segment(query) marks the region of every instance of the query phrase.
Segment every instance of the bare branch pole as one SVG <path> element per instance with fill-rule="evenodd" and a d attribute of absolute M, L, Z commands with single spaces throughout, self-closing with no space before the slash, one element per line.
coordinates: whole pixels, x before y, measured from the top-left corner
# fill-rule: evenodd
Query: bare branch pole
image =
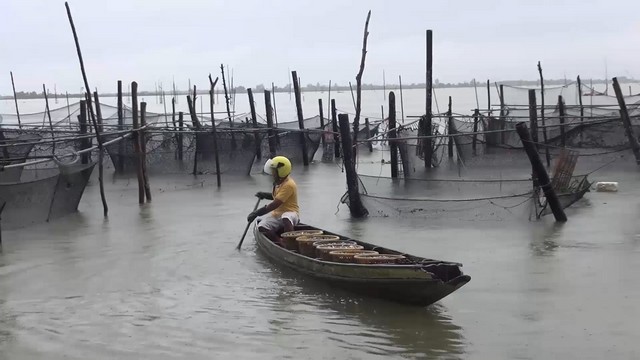
<path fill-rule="evenodd" d="M 300 88 L 299 79 L 295 70 L 292 73 L 292 77 L 294 89 L 295 98 L 297 114 L 298 122 L 300 131 L 305 129 L 302 105 Z M 308 153 L 306 142 L 306 134 L 301 131 L 299 135 L 301 149 L 303 162 L 304 167 L 309 165 Z"/>
<path fill-rule="evenodd" d="M 356 77 L 356 106 L 354 120 L 355 123 L 359 123 L 360 116 L 361 112 L 361 93 L 362 77 L 364 70 L 367 50 L 367 41 L 369 33 L 368 28 L 371 14 L 371 10 L 369 10 L 367 16 L 364 29 L 362 53 L 359 71 Z"/>
<path fill-rule="evenodd" d="M 97 116 L 100 123 L 101 125 L 102 123 L 102 116 L 99 98 L 97 91 L 95 92 L 94 92 L 96 111 Z M 99 164 L 102 164 L 103 162 L 104 155 L 104 151 L 100 150 L 99 153 Z M 99 166 L 99 179 L 103 179 L 103 166 Z M 106 199 L 104 193 L 105 192 L 101 192 L 101 199 L 104 205 L 105 203 L 106 205 Z M 108 207 L 104 212 L 104 216 L 106 217 L 108 212 Z M 102 127 L 101 126 L 100 131 L 102 131 Z"/>
<path fill-rule="evenodd" d="M 73 34 L 74 39 L 79 60 L 84 83 L 88 96 L 88 106 L 98 145 L 98 149 L 100 152 L 104 152 L 102 139 L 97 124 L 96 117 L 91 104 L 90 87 L 87 78 L 81 51 L 77 34 L 68 3 L 69 2 L 65 2 L 68 17 Z M 104 215 L 107 216 L 108 212 L 108 207 L 104 193 L 104 184 L 102 176 L 99 177 L 100 191 L 103 205 Z M 103 166 L 101 160 L 98 165 L 100 174 Z"/>
<path fill-rule="evenodd" d="M 19 128 L 21 128 L 21 122 L 19 110 L 15 88 L 13 73 L 11 71 L 10 73 L 11 79 L 13 92 L 15 105 L 17 118 L 18 122 Z"/>
<path fill-rule="evenodd" d="M 631 123 L 628 111 L 617 77 L 613 77 L 613 86 L 620 108 L 620 112 L 624 128 L 629 141 L 629 144 L 633 152 L 637 164 L 640 165 L 640 145 L 634 133 L 634 130 Z"/>
<path fill-rule="evenodd" d="M 51 117 L 50 110 L 46 88 L 45 84 L 43 84 L 43 90 L 45 101 L 46 107 L 46 111 L 48 118 L 49 123 L 51 132 L 52 144 L 52 155 L 56 156 L 55 155 L 55 139 L 54 130 Z"/>
<path fill-rule="evenodd" d="M 276 95 L 274 83 L 272 81 L 272 85 L 273 103 L 273 113 L 275 118 L 275 122 L 276 128 L 278 125 L 277 111 L 276 102 Z"/>
<path fill-rule="evenodd" d="M 216 167 L 216 171 L 217 187 L 221 187 L 221 178 L 219 160 L 219 154 L 217 140 L 217 133 L 214 115 L 214 98 L 215 86 L 218 81 L 217 77 L 214 82 L 211 76 L 209 73 L 210 89 L 209 93 L 210 97 L 210 107 L 212 126 L 213 138 L 214 152 L 215 150 L 214 156 Z"/>

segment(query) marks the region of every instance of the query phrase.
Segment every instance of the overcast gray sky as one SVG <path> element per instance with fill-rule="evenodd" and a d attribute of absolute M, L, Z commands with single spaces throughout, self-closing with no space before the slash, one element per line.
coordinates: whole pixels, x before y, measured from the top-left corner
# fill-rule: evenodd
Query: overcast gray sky
<path fill-rule="evenodd" d="M 384 68 L 388 83 L 396 83 L 399 73 L 405 83 L 424 82 L 425 29 L 434 30 L 434 77 L 447 82 L 467 81 L 473 78 L 499 80 L 537 78 L 536 63 L 541 59 L 546 78 L 604 77 L 606 61 L 609 76 L 640 76 L 640 0 L 557 0 L 553 1 L 485 0 L 348 1 L 342 0 L 249 1 L 181 0 L 75 0 L 70 3 L 81 44 L 91 86 L 106 92 L 115 91 L 115 80 L 138 81 L 142 89 L 154 89 L 154 82 L 163 82 L 168 89 L 173 76 L 180 88 L 186 88 L 188 77 L 204 88 L 208 72 L 218 75 L 220 62 L 234 68 L 235 85 L 288 84 L 288 69 L 297 70 L 303 84 L 330 81 L 344 85 L 354 80 L 360 57 L 363 28 L 367 10 L 372 9 L 367 64 L 363 81 L 367 83 L 381 83 Z M 59 91 L 80 91 L 82 81 L 63 0 L 2 0 L 0 6 L 0 94 L 9 94 L 11 90 L 9 71 L 13 70 L 18 91 L 40 89 L 44 81 L 52 91 L 54 82 Z"/>

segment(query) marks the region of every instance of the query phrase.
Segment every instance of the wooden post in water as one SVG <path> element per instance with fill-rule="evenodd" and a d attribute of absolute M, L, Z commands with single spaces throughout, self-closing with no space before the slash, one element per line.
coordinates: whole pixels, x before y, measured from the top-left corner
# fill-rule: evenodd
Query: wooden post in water
<path fill-rule="evenodd" d="M 13 93 L 15 106 L 16 112 L 19 128 L 21 128 L 21 120 L 20 116 L 19 109 L 16 92 L 15 89 L 14 79 L 12 71 L 10 72 L 12 87 Z"/>
<path fill-rule="evenodd" d="M 399 76 L 399 89 L 400 93 L 401 111 L 401 121 L 403 125 L 405 121 L 404 111 L 403 98 L 402 82 L 400 74 Z M 384 121 L 384 116 L 382 120 Z"/>
<path fill-rule="evenodd" d="M 582 95 L 582 86 L 580 76 L 577 76 L 578 91 L 578 95 L 577 93 L 580 109 L 580 121 L 581 125 L 582 125 L 584 118 L 584 111 Z M 580 138 L 582 141 L 583 137 L 583 129 L 580 129 Z"/>
<path fill-rule="evenodd" d="M 146 108 L 147 102 L 141 102 L 140 107 L 140 123 L 142 128 L 139 133 L 141 165 L 146 199 L 147 202 L 151 202 L 152 199 L 150 190 L 149 179 L 147 171 L 146 150 L 146 143 L 147 139 L 146 134 Z"/>
<path fill-rule="evenodd" d="M 492 115 L 491 106 L 491 93 L 490 80 L 488 79 L 486 83 L 487 85 L 487 103 L 488 105 L 487 110 L 488 108 L 487 113 L 489 117 Z"/>
<path fill-rule="evenodd" d="M 499 90 L 500 112 L 500 130 L 503 130 L 500 135 L 501 135 L 501 144 L 505 144 L 505 137 L 506 133 L 504 132 L 506 125 L 506 111 L 504 97 L 504 89 L 503 84 L 499 84 Z"/>
<path fill-rule="evenodd" d="M 318 101 L 319 108 L 320 126 L 322 131 L 324 131 L 325 130 L 324 125 L 323 103 L 322 102 L 322 98 L 319 98 Z M 323 150 L 324 148 L 325 143 L 324 138 L 324 133 L 321 133 L 321 146 Z"/>
<path fill-rule="evenodd" d="M 537 152 L 539 150 L 538 141 L 538 135 L 537 112 L 537 105 L 535 89 L 531 89 L 528 91 L 529 101 L 529 116 L 531 132 L 531 137 Z M 532 165 L 532 176 L 533 186 L 534 190 L 538 188 L 539 184 L 536 170 Z"/>
<path fill-rule="evenodd" d="M 452 129 L 454 128 L 452 110 L 452 99 L 449 95 L 448 108 L 447 114 L 448 118 L 448 124 L 447 122 L 448 127 L 447 132 L 449 136 L 448 137 L 448 156 L 449 158 L 453 158 L 454 153 L 453 155 L 454 141 L 453 136 L 452 136 L 455 131 Z"/>
<path fill-rule="evenodd" d="M 225 65 L 221 64 L 221 70 L 223 83 L 223 87 L 225 95 L 226 108 L 229 121 L 230 128 L 233 128 L 233 122 L 231 114 L 230 105 L 230 100 L 225 79 L 224 66 Z M 231 134 L 232 144 L 231 142 L 232 149 L 235 149 L 236 147 L 235 137 L 233 132 L 231 132 Z"/>
<path fill-rule="evenodd" d="M 273 117 L 273 113 L 271 103 L 271 95 L 269 91 L 265 89 L 264 93 L 265 101 L 266 116 L 267 124 L 268 131 L 267 129 L 267 137 L 269 149 L 269 158 L 273 158 L 276 154 L 277 147 L 274 128 Z"/>
<path fill-rule="evenodd" d="M 349 131 L 349 119 L 347 114 L 340 114 L 339 117 L 343 159 L 347 180 L 349 208 L 352 216 L 358 218 L 368 215 L 368 212 L 362 203 L 358 187 L 358 180 L 354 162 L 353 163 L 352 146 Z"/>
<path fill-rule="evenodd" d="M 178 156 L 178 160 L 182 161 L 183 159 L 183 142 L 184 120 L 184 113 L 179 111 L 178 122 L 177 144 Z"/>
<path fill-rule="evenodd" d="M 306 142 L 306 135 L 303 130 L 305 129 L 304 124 L 303 112 L 302 108 L 301 99 L 300 88 L 296 70 L 292 71 L 292 76 L 295 96 L 297 115 L 299 127 L 301 131 L 299 135 L 303 161 L 304 166 L 308 166 L 309 162 L 307 149 Z"/>
<path fill-rule="evenodd" d="M 79 130 L 81 137 L 82 135 L 81 144 L 81 150 L 89 148 L 88 141 L 86 137 L 88 131 L 87 122 L 87 106 L 85 100 L 80 100 L 80 115 L 78 116 Z M 80 158 L 82 164 L 89 164 L 90 155 L 89 153 L 83 153 Z"/>
<path fill-rule="evenodd" d="M 543 130 L 542 132 L 545 149 L 547 167 L 550 167 L 551 159 L 549 151 L 548 143 L 548 139 L 545 118 L 545 105 L 544 84 L 544 80 L 540 60 L 537 65 L 540 78 L 541 92 L 541 110 L 540 117 Z"/>
<path fill-rule="evenodd" d="M 331 99 L 331 106 L 332 126 L 334 142 L 334 157 L 336 158 L 340 158 L 340 151 L 339 140 L 340 142 L 339 135 L 339 131 L 337 113 L 335 99 Z"/>
<path fill-rule="evenodd" d="M 219 159 L 219 152 L 217 140 L 217 133 L 214 115 L 214 89 L 215 83 L 211 83 L 211 88 L 209 92 L 210 98 L 210 108 L 212 124 L 213 142 L 216 171 L 217 187 L 221 187 L 221 177 Z M 260 145 L 258 141 L 258 146 Z"/>
<path fill-rule="evenodd" d="M 133 135 L 135 158 L 136 156 L 136 171 L 138 183 L 138 188 L 139 204 L 144 204 L 145 200 L 144 177 L 142 170 L 142 166 L 141 143 L 142 142 L 139 129 L 140 128 L 139 123 L 138 100 L 137 91 L 138 85 L 135 81 L 131 83 L 132 112 Z"/>
<path fill-rule="evenodd" d="M 100 104 L 99 101 L 99 96 L 97 91 L 94 91 L 93 96 L 94 94 L 94 101 L 96 104 L 96 111 L 97 121 L 99 132 L 103 132 L 103 122 Z"/>
<path fill-rule="evenodd" d="M 123 131 L 125 127 L 124 124 L 124 113 L 123 102 L 122 81 L 118 79 L 117 84 L 117 107 L 118 127 L 118 131 Z M 118 172 L 123 173 L 125 169 L 125 141 L 128 141 L 124 139 L 118 142 L 118 156 L 117 154 L 118 163 L 116 169 Z"/>
<path fill-rule="evenodd" d="M 199 144 L 199 134 L 198 132 L 201 128 L 199 121 L 197 118 L 195 107 L 195 103 L 191 99 L 190 95 L 187 95 L 187 102 L 191 118 L 195 133 L 195 150 L 193 168 L 192 174 L 197 176 L 198 172 L 198 168 Z"/>
<path fill-rule="evenodd" d="M 277 112 L 276 99 L 276 95 L 274 83 L 272 81 L 272 86 L 273 104 L 273 112 L 275 119 L 275 124 L 277 128 L 278 123 Z"/>
<path fill-rule="evenodd" d="M 630 146 L 636 159 L 636 163 L 640 166 L 640 145 L 636 136 L 633 129 L 622 91 L 618 82 L 617 76 L 612 79 L 613 83 L 613 87 L 620 107 L 620 112 L 624 128 L 629 141 Z"/>
<path fill-rule="evenodd" d="M 370 127 L 369 118 L 365 118 L 365 134 L 367 141 L 367 146 L 369 150 L 369 152 L 372 152 L 373 150 L 373 143 L 374 142 L 370 141 L 371 135 L 371 131 Z"/>
<path fill-rule="evenodd" d="M 432 166 L 432 140 L 430 137 L 432 134 L 432 102 L 433 86 L 432 82 L 433 66 L 433 54 L 432 50 L 433 46 L 432 30 L 427 30 L 426 35 L 426 92 L 426 109 L 424 118 L 423 133 L 421 136 L 430 136 L 423 140 L 423 149 L 425 168 L 430 169 Z"/>
<path fill-rule="evenodd" d="M 250 104 L 250 109 L 252 120 L 252 124 L 255 131 L 254 136 L 256 148 L 256 156 L 258 160 L 262 158 L 261 152 L 260 135 L 258 131 L 257 114 L 256 116 L 255 104 L 253 96 L 252 89 L 248 87 L 247 92 Z"/>
<path fill-rule="evenodd" d="M 398 147 L 395 139 L 397 138 L 396 129 L 397 126 L 396 119 L 395 94 L 392 90 L 389 94 L 389 111 L 388 134 L 390 151 L 391 171 L 391 178 L 398 178 Z"/>
<path fill-rule="evenodd" d="M 566 148 L 566 143 L 565 122 L 565 110 L 564 103 L 562 95 L 559 95 L 558 98 L 559 119 L 560 125 L 561 146 Z"/>
<path fill-rule="evenodd" d="M 474 155 L 478 154 L 477 153 L 477 141 L 478 123 L 480 119 L 480 110 L 475 108 L 474 113 L 473 135 L 472 138 L 472 150 Z"/>
<path fill-rule="evenodd" d="M 516 125 L 516 129 L 524 148 L 541 185 L 542 190 L 543 190 L 549 206 L 552 211 L 556 221 L 561 222 L 566 222 L 567 218 L 565 214 L 555 191 L 552 185 L 546 170 L 533 144 L 531 136 L 525 122 L 521 122 Z"/>

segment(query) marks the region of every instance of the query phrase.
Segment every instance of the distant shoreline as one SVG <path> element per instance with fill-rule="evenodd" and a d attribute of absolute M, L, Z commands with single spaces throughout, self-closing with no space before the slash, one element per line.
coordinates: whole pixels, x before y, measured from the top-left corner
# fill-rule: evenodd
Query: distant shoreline
<path fill-rule="evenodd" d="M 499 84 L 507 86 L 528 87 L 539 87 L 539 80 L 512 80 L 496 82 Z M 434 83 L 434 89 L 453 88 L 474 88 L 473 82 L 466 82 L 462 83 Z M 375 90 L 397 90 L 400 86 L 397 84 L 378 85 L 368 84 L 362 84 L 362 91 Z M 43 99 L 45 94 L 33 91 L 29 92 L 21 91 L 17 93 L 17 99 Z M 313 85 L 310 84 L 300 88 L 302 92 L 329 92 L 329 85 Z M 576 81 L 565 79 L 552 79 L 550 80 L 545 80 L 545 86 L 561 86 L 571 84 Z M 416 84 L 403 84 L 403 90 L 420 89 L 425 89 L 425 83 Z M 162 96 L 162 92 L 152 91 L 138 91 L 138 96 Z M 57 98 L 64 98 L 68 95 L 71 98 L 84 98 L 84 93 L 63 94 L 58 93 Z M 605 84 L 608 82 L 602 79 L 585 80 L 582 85 L 597 84 Z M 331 85 L 331 91 L 351 91 L 350 86 L 345 86 Z M 618 77 L 619 83 L 638 83 L 640 81 L 624 77 Z M 275 92 L 280 93 L 287 93 L 291 91 L 288 85 L 285 87 L 275 87 Z M 254 92 L 259 93 L 265 90 L 272 90 L 261 85 L 251 88 Z M 246 87 L 242 86 L 238 86 L 229 92 L 242 93 L 246 93 Z M 118 93 L 101 93 L 100 97 L 116 97 Z M 184 90 L 175 91 L 175 95 L 188 95 L 192 93 Z M 1 95 L 0 100 L 10 100 L 15 97 L 12 95 Z M 476 82 L 477 88 L 486 88 L 486 82 Z M 207 95 L 209 90 L 198 90 L 197 95 Z M 172 91 L 164 93 L 165 97 L 170 98 L 174 93 Z M 53 92 L 46 95 L 50 98 L 57 97 Z M 223 90 L 218 89 L 214 92 L 217 94 L 224 94 Z M 128 96 L 128 91 L 123 91 L 123 96 Z M 355 91 L 355 84 L 352 89 Z"/>

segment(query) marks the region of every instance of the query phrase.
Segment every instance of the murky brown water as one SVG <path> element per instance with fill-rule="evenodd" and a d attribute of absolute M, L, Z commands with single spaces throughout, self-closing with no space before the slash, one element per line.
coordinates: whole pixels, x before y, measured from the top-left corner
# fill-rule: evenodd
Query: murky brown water
<path fill-rule="evenodd" d="M 138 207 L 135 179 L 111 181 L 107 185 L 111 217 L 103 221 L 97 186 L 93 183 L 82 202 L 79 213 L 52 223 L 3 233 L 4 244 L 0 259 L 0 359 L 206 359 L 217 358 L 260 359 L 299 358 L 322 359 L 430 358 L 456 359 L 638 358 L 640 282 L 635 278 L 640 269 L 639 174 L 597 174 L 594 179 L 620 181 L 620 193 L 588 193 L 585 199 L 568 211 L 569 222 L 558 226 L 549 218 L 542 221 L 449 222 L 394 218 L 375 218 L 352 222 L 344 205 L 335 216 L 337 201 L 344 191 L 344 176 L 335 165 L 313 164 L 308 170 L 294 169 L 303 208 L 302 220 L 341 233 L 422 256 L 462 262 L 472 282 L 429 308 L 417 308 L 357 297 L 276 267 L 260 254 L 249 234 L 240 253 L 234 250 L 246 223 L 245 217 L 255 204 L 254 191 L 268 188 L 268 178 L 262 175 L 235 181 L 226 178 L 221 191 L 215 189 L 213 177 L 151 178 L 154 203 Z"/>

